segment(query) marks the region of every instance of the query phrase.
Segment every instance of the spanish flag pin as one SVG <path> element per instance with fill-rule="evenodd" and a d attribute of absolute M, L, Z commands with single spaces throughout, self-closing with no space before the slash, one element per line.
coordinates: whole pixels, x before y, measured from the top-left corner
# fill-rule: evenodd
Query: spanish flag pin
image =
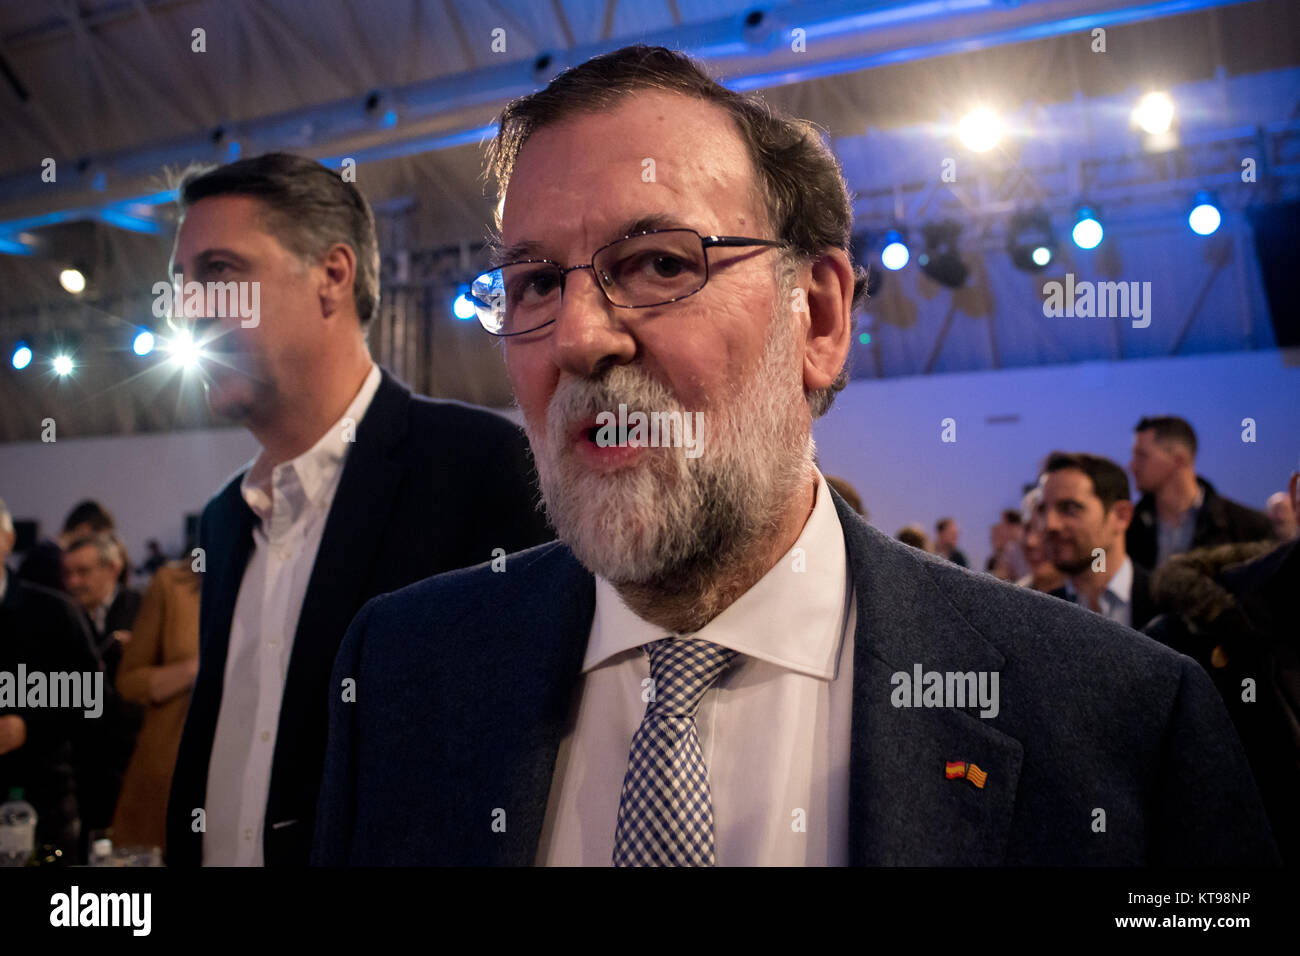
<path fill-rule="evenodd" d="M 959 761 L 947 761 L 945 767 L 946 779 L 954 779 L 965 778 L 967 775 L 967 766 L 965 762 Z"/>

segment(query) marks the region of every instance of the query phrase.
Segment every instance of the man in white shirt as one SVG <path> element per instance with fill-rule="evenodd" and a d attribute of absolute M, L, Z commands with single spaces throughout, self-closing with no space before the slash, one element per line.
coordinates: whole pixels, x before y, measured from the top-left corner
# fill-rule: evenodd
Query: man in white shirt
<path fill-rule="evenodd" d="M 535 454 L 546 509 L 561 541 L 510 556 L 502 574 L 483 568 L 435 577 L 369 602 L 351 624 L 332 676 L 365 689 L 354 701 L 333 700 L 313 859 L 318 864 L 585 864 L 602 865 L 1134 863 L 1180 860 L 1265 861 L 1273 855 L 1257 794 L 1212 684 L 1192 662 L 1072 605 L 1006 585 L 884 538 L 832 493 L 814 463 L 811 426 L 846 381 L 853 309 L 866 282 L 848 254 L 852 208 L 838 166 L 816 130 L 716 84 L 686 57 L 662 48 L 630 47 L 584 62 L 505 110 L 488 160 L 501 196 L 498 265 L 470 284 L 484 330 L 505 338 L 504 358 Z M 1188 735 L 1217 771 L 1192 775 L 1178 758 L 1158 773 L 1162 813 L 1145 815 L 1139 788 L 1170 741 Z M 1101 841 L 1088 835 L 1091 807 L 1134 807 Z M 1114 698 L 1152 701 L 1147 712 L 1116 712 Z M 1115 655 L 1118 667 L 1095 668 L 1092 656 Z"/>
<path fill-rule="evenodd" d="M 1154 615 L 1147 571 L 1133 563 L 1126 553 L 1125 536 L 1133 514 L 1127 477 L 1121 466 L 1107 459 L 1091 454 L 1054 452 L 1045 460 L 1040 479 L 1047 551 L 1058 570 L 1067 575 L 1065 585 L 1050 593 L 1078 604 L 1128 628 L 1142 629 Z"/>
<path fill-rule="evenodd" d="M 250 865 L 307 863 L 323 752 L 327 700 L 344 689 L 328 687 L 329 667 L 350 618 L 368 598 L 435 573 L 475 564 L 551 537 L 533 506 L 533 478 L 522 433 L 502 417 L 453 402 L 435 402 L 415 396 L 375 364 L 369 355 L 365 331 L 379 309 L 379 258 L 372 212 L 357 188 L 317 162 L 286 154 L 270 154 L 188 174 L 179 189 L 183 216 L 173 256 L 173 275 L 202 283 L 233 284 L 241 303 L 258 303 L 258 314 L 205 317 L 193 324 L 204 349 L 204 380 L 212 410 L 249 428 L 262 447 L 256 459 L 206 506 L 199 530 L 205 574 L 200 615 L 200 666 L 178 758 L 168 813 L 168 864 Z"/>

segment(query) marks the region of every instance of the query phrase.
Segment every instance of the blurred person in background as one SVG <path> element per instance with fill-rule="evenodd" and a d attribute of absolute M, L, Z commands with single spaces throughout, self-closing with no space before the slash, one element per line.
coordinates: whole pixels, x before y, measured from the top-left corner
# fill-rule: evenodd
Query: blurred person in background
<path fill-rule="evenodd" d="M 1035 486 L 1027 492 L 1022 501 L 1021 511 L 1023 524 L 1025 529 L 1022 543 L 1025 558 L 1031 571 L 1016 581 L 1017 585 L 1048 593 L 1064 586 L 1066 577 L 1053 563 L 1046 549 L 1046 535 L 1045 516 L 1042 505 L 1042 486 Z"/>
<path fill-rule="evenodd" d="M 1266 513 L 1273 528 L 1273 537 L 1279 542 L 1285 543 L 1297 537 L 1300 532 L 1300 526 L 1297 522 L 1297 513 L 1291 495 L 1285 491 L 1279 491 L 1270 496 L 1266 505 Z"/>
<path fill-rule="evenodd" d="M 969 561 L 966 555 L 957 548 L 959 529 L 954 519 L 950 517 L 943 517 L 936 522 L 935 553 L 963 567 L 969 567 Z"/>
<path fill-rule="evenodd" d="M 1141 495 L 1127 534 L 1126 550 L 1137 564 L 1152 570 L 1162 565 L 1175 554 L 1223 543 L 1263 540 L 1273 536 L 1273 528 L 1265 514 L 1220 496 L 1209 482 L 1196 474 L 1197 435 L 1188 421 L 1172 415 L 1142 418 L 1135 427 L 1130 470 Z"/>
<path fill-rule="evenodd" d="M 869 514 L 865 509 L 860 495 L 856 488 L 845 479 L 827 475 L 826 480 L 828 485 L 842 497 L 849 506 L 865 520 L 869 521 Z"/>
<path fill-rule="evenodd" d="M 167 802 L 175 761 L 199 661 L 199 612 L 201 577 L 187 559 L 160 566 L 143 596 L 130 643 L 125 647 L 116 687 L 123 698 L 146 708 L 143 722 L 123 783 L 113 822 L 115 844 L 165 848 Z"/>
<path fill-rule="evenodd" d="M 895 538 L 909 546 L 928 553 L 933 553 L 932 544 L 920 524 L 909 524 L 898 531 Z"/>
<path fill-rule="evenodd" d="M 113 516 L 102 504 L 92 499 L 86 499 L 74 506 L 65 518 L 62 532 L 59 536 L 58 544 L 66 550 L 70 543 L 79 539 L 103 533 L 111 533 L 115 535 L 116 527 Z M 128 586 L 131 567 L 128 553 L 121 539 L 116 538 L 121 557 L 121 566 L 117 582 L 124 587 Z"/>
<path fill-rule="evenodd" d="M 96 651 L 105 674 L 104 713 L 85 734 L 77 760 L 78 782 L 83 823 L 82 842 L 92 840 L 91 831 L 109 828 L 125 771 L 143 718 L 143 707 L 122 699 L 115 686 L 124 647 L 128 645 L 140 602 L 140 593 L 118 583 L 126 559 L 113 531 L 103 531 L 74 538 L 69 541 L 63 554 L 65 589 L 81 608 L 92 633 Z"/>
<path fill-rule="evenodd" d="M 1029 566 L 1023 551 L 1023 539 L 1024 529 L 1020 512 L 1015 509 L 1004 509 L 1001 513 L 999 522 L 990 528 L 990 541 L 992 553 L 987 561 L 985 570 L 1001 580 L 1012 582 L 1017 581 L 1029 572 Z"/>
<path fill-rule="evenodd" d="M 48 844 L 61 851 L 66 861 L 78 862 L 81 827 L 73 744 L 99 720 L 84 715 L 92 707 L 20 707 L 0 701 L 0 796 L 7 797 L 10 787 L 22 788 L 25 800 L 37 810 L 37 846 Z M 15 539 L 12 517 L 5 503 L 0 499 L 0 672 L 16 674 L 20 664 L 30 672 L 94 675 L 100 670 L 84 615 L 63 593 L 46 589 L 9 573 L 6 564 Z"/>

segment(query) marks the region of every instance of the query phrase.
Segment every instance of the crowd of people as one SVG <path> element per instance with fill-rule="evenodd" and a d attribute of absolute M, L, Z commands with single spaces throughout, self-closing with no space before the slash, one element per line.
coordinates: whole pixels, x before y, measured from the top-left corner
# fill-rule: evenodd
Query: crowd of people
<path fill-rule="evenodd" d="M 146 850 L 165 847 L 165 804 L 190 692 L 197 671 L 200 576 L 189 560 L 167 561 L 156 541 L 149 542 L 150 558 L 135 572 L 146 579 L 143 591 L 132 586 L 132 566 L 110 511 L 89 499 L 74 506 L 55 540 L 39 540 L 26 550 L 14 571 L 0 566 L 3 602 L 0 612 L 0 669 L 14 674 L 20 661 L 29 673 L 102 674 L 101 712 L 90 720 L 73 719 L 66 713 L 48 720 L 32 708 L 0 708 L 0 791 L 18 787 L 36 811 L 41 857 L 84 863 L 101 840 Z M 15 540 L 13 517 L 0 500 L 0 565 L 9 559 Z"/>

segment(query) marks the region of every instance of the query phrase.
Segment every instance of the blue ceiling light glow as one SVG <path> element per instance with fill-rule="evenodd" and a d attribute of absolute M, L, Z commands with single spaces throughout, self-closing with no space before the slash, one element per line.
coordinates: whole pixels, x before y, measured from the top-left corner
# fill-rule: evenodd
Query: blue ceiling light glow
<path fill-rule="evenodd" d="M 137 332 L 133 340 L 132 349 L 135 354 L 142 357 L 150 354 L 154 349 L 156 342 L 154 334 L 149 329 L 141 328 Z"/>
<path fill-rule="evenodd" d="M 1196 195 L 1194 207 L 1189 214 L 1188 221 L 1190 227 L 1197 235 L 1208 236 L 1217 231 L 1220 226 L 1222 219 L 1220 211 L 1215 204 L 1212 195 L 1207 191 L 1201 191 Z"/>
<path fill-rule="evenodd" d="M 1078 219 L 1072 231 L 1072 238 L 1076 245 L 1082 249 L 1089 250 L 1096 248 L 1102 240 L 1104 233 L 1103 227 L 1089 207 L 1080 208 Z"/>
<path fill-rule="evenodd" d="M 910 258 L 910 252 L 901 235 L 897 230 L 889 232 L 885 238 L 885 243 L 881 255 L 881 261 L 885 268 L 894 271 L 900 270 L 906 266 Z"/>
<path fill-rule="evenodd" d="M 25 341 L 20 341 L 16 345 L 11 357 L 11 364 L 14 369 L 21 370 L 25 368 L 31 363 L 33 356 L 32 350 Z"/>

